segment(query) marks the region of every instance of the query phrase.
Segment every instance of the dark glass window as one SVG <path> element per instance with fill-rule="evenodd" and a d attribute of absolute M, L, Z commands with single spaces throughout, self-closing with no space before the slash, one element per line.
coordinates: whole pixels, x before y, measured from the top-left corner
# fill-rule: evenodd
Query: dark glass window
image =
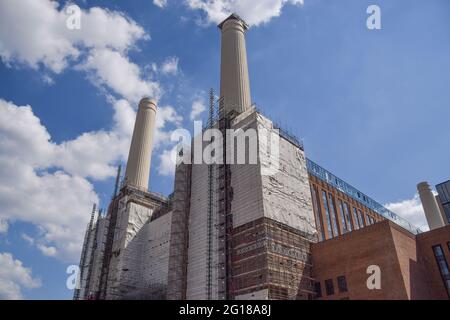
<path fill-rule="evenodd" d="M 335 235 L 332 229 L 331 222 L 331 218 L 330 214 L 329 209 L 327 198 L 327 194 L 326 192 L 322 190 L 322 197 L 326 215 L 327 225 L 327 229 L 330 236 L 331 237 L 335 236 Z"/>
<path fill-rule="evenodd" d="M 337 279 L 339 292 L 341 293 L 346 292 L 348 291 L 347 286 L 346 280 L 345 276 L 339 276 Z"/>
<path fill-rule="evenodd" d="M 335 203 L 332 194 L 328 194 L 329 199 L 329 203 L 330 215 L 332 220 L 332 224 L 333 232 L 335 236 L 338 236 L 340 233 L 338 226 L 338 224 L 337 213 Z"/>
<path fill-rule="evenodd" d="M 344 202 L 344 212 L 346 217 L 347 225 L 347 229 L 350 231 L 352 231 L 352 223 L 350 213 L 350 211 L 348 203 Z"/>
<path fill-rule="evenodd" d="M 445 215 L 448 221 L 450 222 L 450 203 L 445 204 L 443 206 Z"/>
<path fill-rule="evenodd" d="M 313 209 L 315 214 L 316 226 L 318 233 L 319 241 L 323 241 L 324 239 L 324 232 L 322 220 L 322 215 L 321 210 L 320 201 L 317 194 L 316 186 L 312 185 L 311 186 L 311 191 L 313 203 Z"/>
<path fill-rule="evenodd" d="M 359 224 L 361 228 L 365 226 L 363 212 L 362 214 L 361 210 L 358 209 L 358 214 Z"/>
<path fill-rule="evenodd" d="M 344 211 L 343 201 L 339 199 L 339 205 L 341 216 L 341 222 L 343 229 L 342 227 L 343 233 L 344 233 L 348 232 L 347 227 L 346 217 Z"/>
<path fill-rule="evenodd" d="M 316 295 L 317 298 L 321 298 L 322 296 L 321 283 L 319 282 L 315 282 L 314 285 L 314 287 Z"/>
<path fill-rule="evenodd" d="M 334 293 L 334 288 L 332 279 L 327 279 L 329 280 L 325 280 L 325 284 L 326 294 L 329 295 L 333 295 Z"/>
<path fill-rule="evenodd" d="M 357 209 L 355 208 L 353 208 L 353 216 L 355 224 L 355 230 L 359 229 L 360 228 L 359 223 L 357 212 Z"/>
<path fill-rule="evenodd" d="M 450 181 L 449 181 L 436 185 L 436 189 L 439 195 L 439 200 L 441 203 L 444 210 L 445 217 L 450 223 Z"/>
<path fill-rule="evenodd" d="M 441 203 L 445 203 L 450 202 L 450 182 L 446 182 L 438 185 L 436 185 L 436 189 L 439 195 L 439 196 Z"/>
<path fill-rule="evenodd" d="M 443 251 L 441 245 L 436 245 L 432 247 L 436 260 L 438 266 L 445 286 L 447 290 L 447 292 L 450 298 L 450 274 L 447 262 Z"/>

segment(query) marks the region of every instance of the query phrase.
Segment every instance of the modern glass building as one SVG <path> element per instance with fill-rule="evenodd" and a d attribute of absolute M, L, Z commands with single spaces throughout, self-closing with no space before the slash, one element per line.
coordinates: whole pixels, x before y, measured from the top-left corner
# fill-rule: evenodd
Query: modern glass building
<path fill-rule="evenodd" d="M 447 181 L 436 185 L 436 189 L 438 193 L 438 198 L 441 204 L 444 211 L 445 217 L 448 220 L 446 222 L 450 223 L 450 180 Z"/>

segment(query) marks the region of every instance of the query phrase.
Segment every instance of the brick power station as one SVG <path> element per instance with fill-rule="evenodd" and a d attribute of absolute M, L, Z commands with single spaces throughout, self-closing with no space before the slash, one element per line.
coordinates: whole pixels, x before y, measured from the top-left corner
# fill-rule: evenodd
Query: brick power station
<path fill-rule="evenodd" d="M 147 98 L 142 99 L 139 105 L 124 181 L 120 184 L 119 168 L 114 196 L 105 215 L 93 211 L 86 233 L 80 262 L 79 289 L 75 290 L 74 299 L 409 299 L 448 299 L 450 287 L 449 261 L 450 257 L 450 228 L 428 185 L 421 184 L 419 189 L 428 221 L 432 221 L 431 231 L 423 232 L 347 183 L 307 158 L 301 142 L 278 127 L 252 104 L 245 43 L 246 23 L 234 13 L 218 25 L 221 32 L 221 63 L 220 98 L 217 103 L 212 95 L 208 126 L 225 134 L 227 129 L 253 129 L 258 133 L 256 142 L 257 164 L 231 164 L 224 161 L 213 164 L 177 164 L 173 192 L 168 198 L 148 191 L 151 153 L 157 107 L 155 102 Z M 278 133 L 278 167 L 274 174 L 263 174 L 271 164 L 271 157 L 266 154 L 268 141 L 262 135 L 275 129 Z M 372 268 L 379 273 L 380 283 L 372 288 L 368 283 Z M 225 139 L 221 144 L 224 160 L 230 150 Z"/>

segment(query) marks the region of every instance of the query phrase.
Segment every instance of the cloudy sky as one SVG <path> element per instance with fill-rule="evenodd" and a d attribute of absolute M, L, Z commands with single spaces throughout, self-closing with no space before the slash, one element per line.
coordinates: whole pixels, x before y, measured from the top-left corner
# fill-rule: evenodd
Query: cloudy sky
<path fill-rule="evenodd" d="M 116 166 L 126 160 L 137 102 L 144 96 L 151 96 L 158 100 L 157 136 L 151 171 L 151 190 L 169 195 L 173 185 L 172 145 L 169 140 L 171 130 L 181 127 L 192 130 L 192 121 L 204 117 L 208 88 L 218 89 L 220 40 L 216 24 L 234 10 L 251 25 L 247 40 L 252 99 L 266 114 L 304 140 L 307 156 L 419 226 L 426 226 L 415 188 L 417 182 L 426 180 L 433 184 L 449 179 L 450 142 L 450 2 L 446 0 L 421 1 L 307 0 L 192 0 L 74 1 L 82 10 L 80 30 L 72 30 L 66 27 L 68 2 L 44 0 L 0 0 L 0 298 L 70 299 L 73 293 L 66 288 L 66 267 L 78 262 L 85 225 L 94 202 L 105 209 L 112 194 Z M 368 30 L 366 26 L 368 4 L 377 4 L 381 9 L 381 30 Z"/>

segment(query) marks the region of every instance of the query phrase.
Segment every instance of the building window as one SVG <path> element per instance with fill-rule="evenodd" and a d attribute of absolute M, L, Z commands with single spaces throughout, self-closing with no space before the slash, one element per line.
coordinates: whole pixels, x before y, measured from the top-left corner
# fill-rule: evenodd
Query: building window
<path fill-rule="evenodd" d="M 316 298 L 321 298 L 322 296 L 321 283 L 319 282 L 315 282 L 314 285 L 315 292 L 316 294 Z"/>
<path fill-rule="evenodd" d="M 337 279 L 339 293 L 343 293 L 348 291 L 347 286 L 346 280 L 345 276 L 340 276 Z"/>
<path fill-rule="evenodd" d="M 329 297 L 329 295 L 333 295 L 334 293 L 334 288 L 332 279 L 327 279 L 329 280 L 325 280 L 325 285 L 326 293 Z"/>
<path fill-rule="evenodd" d="M 322 197 L 326 215 L 327 225 L 327 229 L 330 236 L 331 239 L 334 235 L 331 225 L 331 218 L 330 216 L 326 192 L 322 190 Z"/>
<path fill-rule="evenodd" d="M 346 218 L 347 227 L 348 231 L 352 231 L 352 224 L 350 215 L 350 211 L 348 203 L 344 202 L 344 214 Z"/>
<path fill-rule="evenodd" d="M 313 204 L 313 209 L 315 214 L 316 226 L 318 233 L 319 241 L 323 241 L 324 239 L 324 231 L 323 227 L 321 209 L 320 205 L 320 201 L 318 198 L 317 192 L 316 190 L 316 186 L 312 185 L 311 184 L 311 189 Z"/>
<path fill-rule="evenodd" d="M 332 224 L 333 232 L 335 236 L 339 235 L 340 233 L 338 226 L 337 212 L 333 196 L 331 195 L 333 194 L 328 194 L 329 198 L 329 203 L 330 213 L 332 220 Z"/>
<path fill-rule="evenodd" d="M 357 210 L 354 206 L 353 211 L 353 215 L 355 226 L 355 230 L 359 229 L 360 228 L 359 221 L 357 213 Z"/>
<path fill-rule="evenodd" d="M 443 251 L 441 245 L 436 245 L 432 247 L 442 278 L 448 294 L 450 298 L 450 274 L 447 262 Z"/>
<path fill-rule="evenodd" d="M 448 221 L 450 222 L 450 203 L 447 203 L 443 205 L 444 211 L 445 214 Z"/>
<path fill-rule="evenodd" d="M 361 210 L 358 209 L 357 212 L 358 210 L 358 214 L 359 224 L 362 229 L 365 226 L 363 212 L 362 214 Z"/>
<path fill-rule="evenodd" d="M 341 216 L 341 221 L 343 233 L 344 233 L 348 232 L 347 225 L 346 217 L 344 212 L 344 208 L 343 201 L 339 199 L 339 205 Z"/>

